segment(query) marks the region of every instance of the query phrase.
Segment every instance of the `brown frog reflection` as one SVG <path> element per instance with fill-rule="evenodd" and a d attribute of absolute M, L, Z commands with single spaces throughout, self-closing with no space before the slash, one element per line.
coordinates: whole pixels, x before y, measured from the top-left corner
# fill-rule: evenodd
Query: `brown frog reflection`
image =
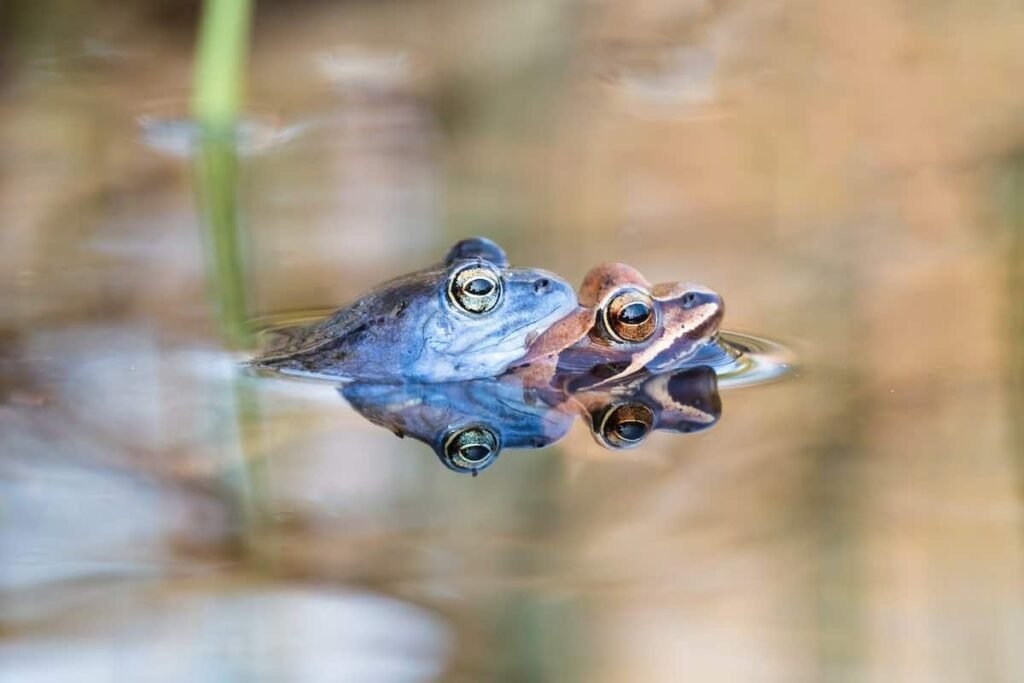
<path fill-rule="evenodd" d="M 475 475 L 491 466 L 504 448 L 544 448 L 564 438 L 576 417 L 583 417 L 598 443 L 613 450 L 636 447 L 655 430 L 689 433 L 709 428 L 717 422 L 722 412 L 715 372 L 709 368 L 699 367 L 661 374 L 642 373 L 625 381 L 577 392 L 527 384 L 520 375 L 510 374 L 499 378 L 450 383 L 390 385 L 353 383 L 341 386 L 338 391 L 356 411 L 375 424 L 388 428 L 400 437 L 409 436 L 430 446 L 442 463 L 451 470 Z"/>
<path fill-rule="evenodd" d="M 710 368 L 702 366 L 658 375 L 644 374 L 628 382 L 604 388 L 587 390 L 569 395 L 569 400 L 589 421 L 592 434 L 601 445 L 614 449 L 635 448 L 654 431 L 659 430 L 681 433 L 692 433 L 710 428 L 720 420 L 722 407 L 717 385 L 717 374 Z"/>

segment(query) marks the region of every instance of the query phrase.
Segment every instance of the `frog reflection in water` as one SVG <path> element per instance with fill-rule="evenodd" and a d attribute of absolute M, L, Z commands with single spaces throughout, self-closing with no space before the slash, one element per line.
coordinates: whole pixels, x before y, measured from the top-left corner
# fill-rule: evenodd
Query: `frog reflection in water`
<path fill-rule="evenodd" d="M 401 437 L 408 435 L 431 446 L 443 464 L 455 471 L 474 474 L 490 466 L 502 448 L 540 448 L 562 439 L 575 419 L 572 414 L 541 401 L 517 378 L 507 375 L 503 377 L 441 384 L 409 384 L 398 386 L 353 383 L 340 386 L 339 391 L 352 407 L 369 421 L 389 429 Z"/>
<path fill-rule="evenodd" d="M 635 447 L 656 429 L 684 433 L 705 429 L 715 424 L 722 412 L 715 372 L 705 366 L 657 375 L 642 373 L 625 382 L 576 394 L 564 394 L 547 387 L 531 387 L 514 373 L 498 378 L 444 384 L 391 386 L 376 384 L 345 384 L 338 390 L 354 409 L 369 420 L 401 436 L 410 436 L 429 445 L 444 465 L 455 472 L 476 474 L 490 466 L 503 448 L 542 448 L 564 438 L 576 416 L 583 417 L 598 443 L 613 450 Z"/>
<path fill-rule="evenodd" d="M 607 263 L 593 268 L 585 277 L 579 292 L 580 307 L 541 334 L 531 345 L 529 353 L 514 364 L 517 372 L 532 382 L 556 382 L 571 377 L 577 390 L 588 383 L 609 383 L 645 370 L 657 373 L 680 367 L 717 336 L 724 312 L 723 300 L 714 292 L 702 286 L 688 283 L 666 283 L 651 285 L 635 268 L 619 263 Z"/>
<path fill-rule="evenodd" d="M 497 376 L 526 352 L 527 342 L 576 308 L 575 292 L 563 279 L 538 269 L 510 268 L 502 248 L 485 238 L 471 238 L 455 244 L 442 264 L 386 282 L 321 322 L 292 334 L 289 342 L 253 360 L 254 366 L 278 370 L 284 373 L 378 382 L 440 382 Z"/>
<path fill-rule="evenodd" d="M 638 445 L 653 431 L 660 430 L 682 433 L 692 433 L 712 427 L 721 417 L 721 401 L 717 385 L 717 374 L 709 367 L 702 366 L 656 375 L 643 374 L 621 384 L 602 389 L 584 391 L 571 395 L 571 401 L 590 421 L 591 432 L 598 443 L 608 448 L 617 449 L 633 448 Z"/>

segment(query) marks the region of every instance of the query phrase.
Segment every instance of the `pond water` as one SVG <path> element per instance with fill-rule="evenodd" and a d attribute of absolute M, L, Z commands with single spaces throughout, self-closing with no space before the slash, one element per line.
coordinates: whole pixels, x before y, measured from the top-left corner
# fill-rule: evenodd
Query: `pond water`
<path fill-rule="evenodd" d="M 194 23 L 175 3 L 142 2 L 131 8 L 53 0 L 9 6 L 0 60 L 0 680 L 706 681 L 1022 681 L 1024 673 L 1024 148 L 1023 11 L 1013 3 L 877 1 L 821 6 L 797 2 L 512 2 L 259 3 L 250 66 L 249 113 L 226 157 L 202 157 L 202 134 L 186 117 Z M 729 340 L 752 350 L 745 367 L 719 357 L 720 412 L 712 427 L 685 434 L 655 429 L 637 449 L 605 449 L 578 418 L 547 449 L 510 449 L 476 478 L 445 469 L 426 445 L 367 422 L 327 383 L 255 375 L 240 365 L 251 354 L 235 315 L 258 327 L 343 303 L 381 280 L 436 262 L 456 239 L 478 233 L 501 242 L 514 263 L 547 268 L 577 285 L 594 263 L 624 260 L 653 281 L 699 281 L 724 295 Z M 240 261 L 225 262 L 219 236 L 227 215 Z"/>

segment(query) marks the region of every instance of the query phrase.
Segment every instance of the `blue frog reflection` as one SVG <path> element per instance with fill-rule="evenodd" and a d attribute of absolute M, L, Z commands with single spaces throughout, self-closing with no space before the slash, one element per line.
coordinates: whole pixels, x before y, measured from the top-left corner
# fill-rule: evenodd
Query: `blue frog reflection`
<path fill-rule="evenodd" d="M 637 447 L 655 430 L 683 433 L 698 432 L 716 424 L 722 413 L 715 372 L 706 366 L 659 374 L 644 373 L 619 383 L 575 391 L 568 384 L 559 388 L 532 386 L 516 375 L 452 383 L 389 385 L 353 383 L 341 386 L 338 391 L 356 411 L 371 422 L 390 430 L 400 437 L 409 436 L 430 446 L 442 463 L 455 472 L 475 475 L 491 466 L 503 449 L 544 448 L 565 437 L 577 416 L 582 418 L 599 444 L 612 450 Z"/>
<path fill-rule="evenodd" d="M 430 445 L 445 466 L 457 472 L 475 474 L 491 466 L 503 448 L 541 448 L 562 439 L 575 419 L 572 414 L 546 402 L 515 376 L 507 375 L 502 377 L 449 383 L 390 385 L 368 384 L 348 384 L 340 387 L 339 392 L 357 412 L 370 421 L 391 430 L 400 437 L 409 436 Z"/>

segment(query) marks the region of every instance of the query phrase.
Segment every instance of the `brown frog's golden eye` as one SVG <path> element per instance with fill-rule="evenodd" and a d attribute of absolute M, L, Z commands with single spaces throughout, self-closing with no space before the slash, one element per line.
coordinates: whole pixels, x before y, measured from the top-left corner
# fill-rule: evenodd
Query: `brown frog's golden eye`
<path fill-rule="evenodd" d="M 654 424 L 654 413 L 649 407 L 641 403 L 623 403 L 611 405 L 596 417 L 595 424 L 596 434 L 602 443 L 610 448 L 619 449 L 631 448 L 643 441 L 650 432 Z"/>
<path fill-rule="evenodd" d="M 500 276 L 491 268 L 480 265 L 473 265 L 464 268 L 456 273 L 449 282 L 448 291 L 448 297 L 451 302 L 462 311 L 472 314 L 484 314 L 494 309 L 500 301 L 502 294 L 502 284 Z"/>
<path fill-rule="evenodd" d="M 619 292 L 612 297 L 602 312 L 604 327 L 616 342 L 634 343 L 646 341 L 654 332 L 656 324 L 656 315 L 650 295 L 640 289 L 628 288 Z"/>
<path fill-rule="evenodd" d="M 500 448 L 498 439 L 494 432 L 483 426 L 471 426 L 452 432 L 444 442 L 444 453 L 449 465 L 460 471 L 475 472 L 490 465 L 498 453 Z"/>

